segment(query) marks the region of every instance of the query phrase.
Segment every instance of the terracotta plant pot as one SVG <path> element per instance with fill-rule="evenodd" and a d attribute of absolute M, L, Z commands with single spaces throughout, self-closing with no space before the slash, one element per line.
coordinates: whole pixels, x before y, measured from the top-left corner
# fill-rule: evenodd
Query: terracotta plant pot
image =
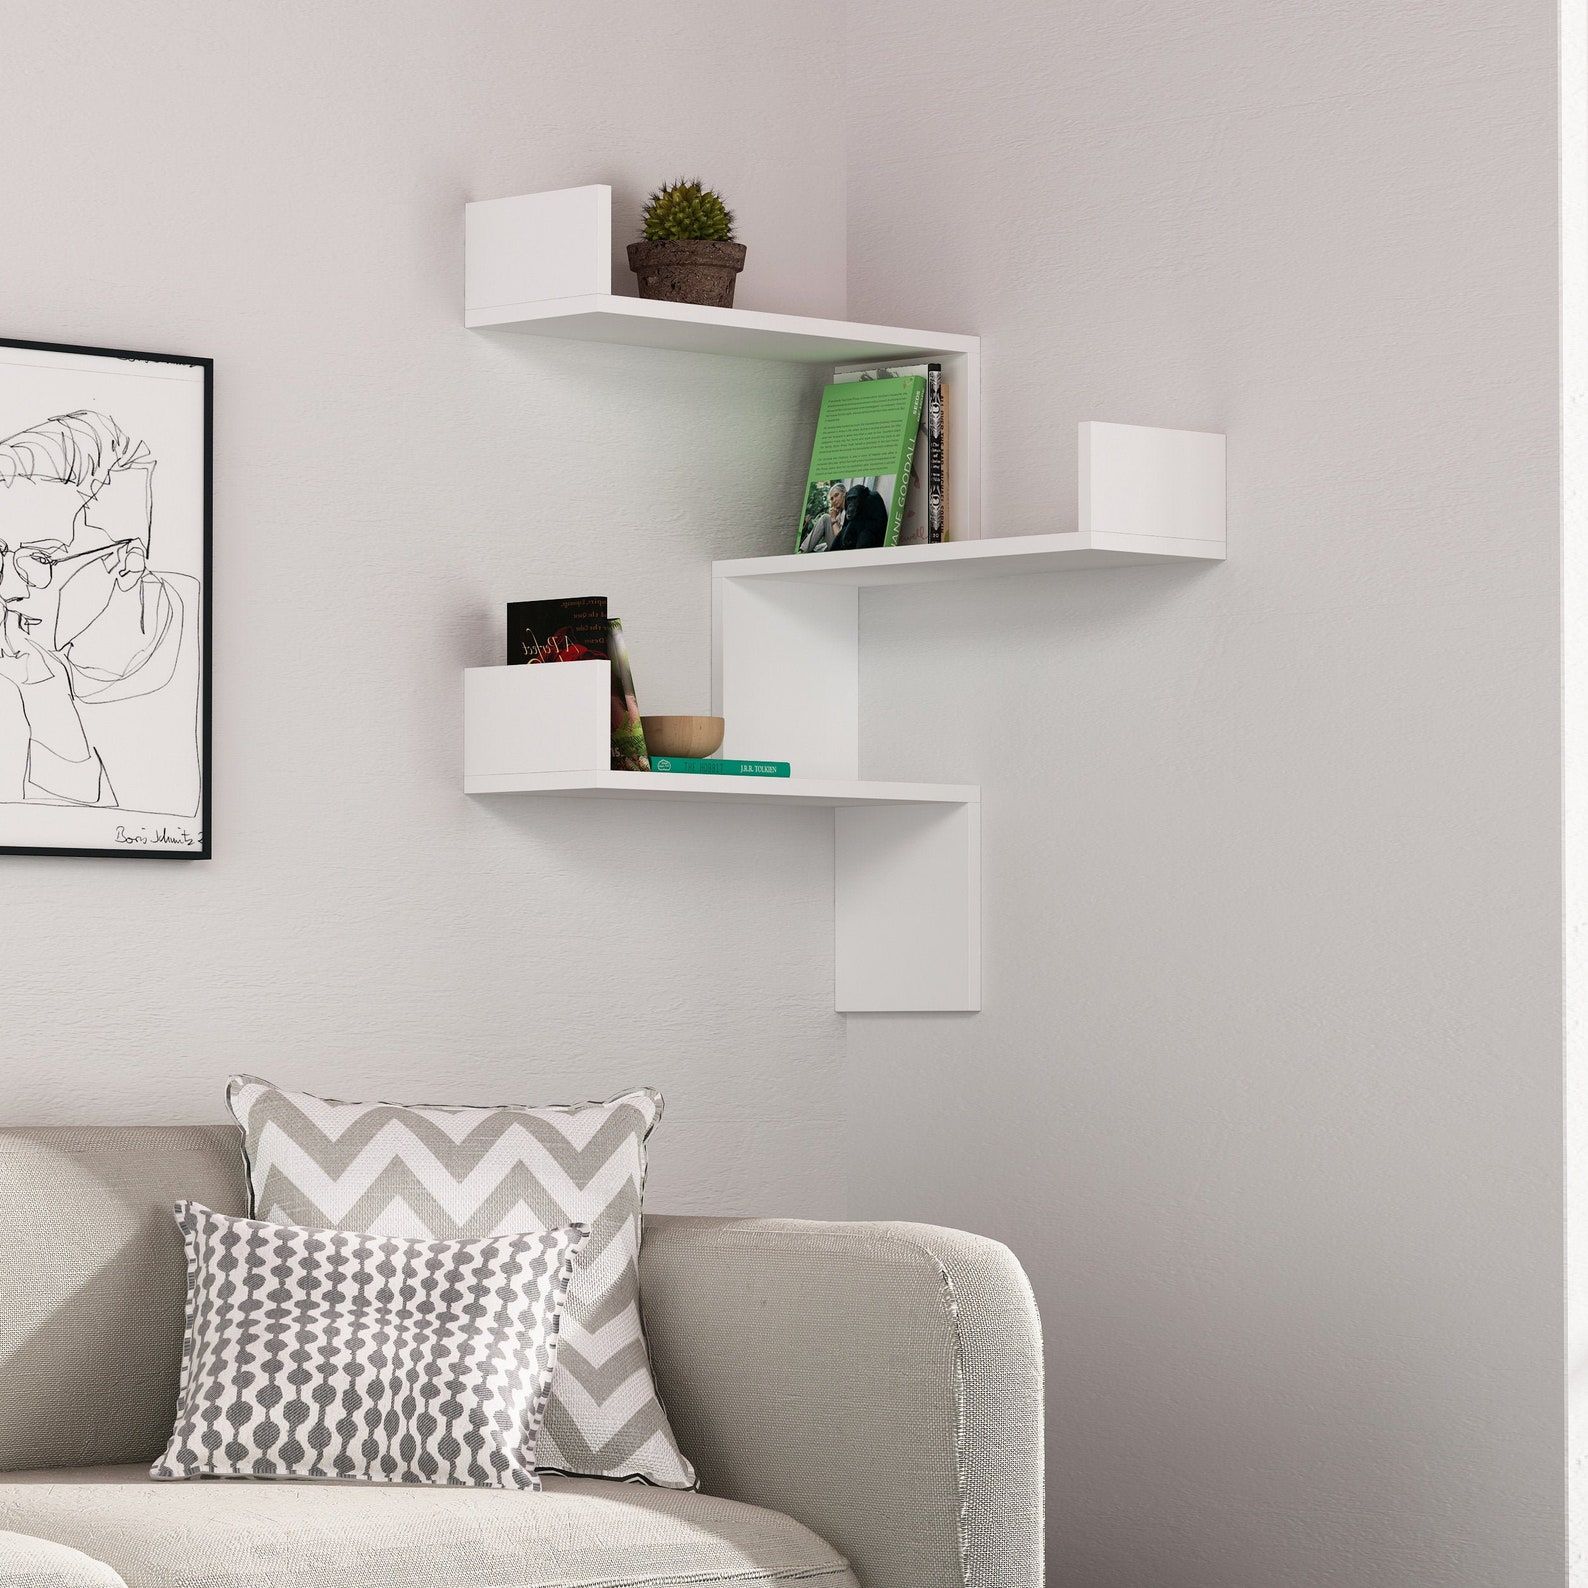
<path fill-rule="evenodd" d="M 628 261 L 638 280 L 639 295 L 643 298 L 720 307 L 732 307 L 737 275 L 743 268 L 747 251 L 744 245 L 729 241 L 705 240 L 668 240 L 656 242 L 640 242 L 628 244 Z"/>
<path fill-rule="evenodd" d="M 701 758 L 712 756 L 721 747 L 725 731 L 724 718 L 715 716 L 659 715 L 641 717 L 648 753 L 670 757 Z"/>

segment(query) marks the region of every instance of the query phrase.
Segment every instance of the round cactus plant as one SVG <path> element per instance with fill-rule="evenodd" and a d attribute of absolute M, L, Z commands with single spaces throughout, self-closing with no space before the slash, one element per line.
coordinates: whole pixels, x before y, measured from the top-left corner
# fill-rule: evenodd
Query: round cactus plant
<path fill-rule="evenodd" d="M 733 216 L 717 193 L 702 186 L 700 181 L 681 181 L 661 185 L 648 199 L 642 215 L 643 238 L 649 242 L 681 240 L 733 241 Z"/>

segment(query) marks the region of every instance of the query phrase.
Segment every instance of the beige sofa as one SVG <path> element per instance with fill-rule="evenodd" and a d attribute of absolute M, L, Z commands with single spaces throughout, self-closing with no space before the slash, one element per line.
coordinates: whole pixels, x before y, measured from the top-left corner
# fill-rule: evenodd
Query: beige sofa
<path fill-rule="evenodd" d="M 243 1481 L 156 1483 L 146 1475 L 170 1428 L 183 1323 L 183 1259 L 169 1205 L 183 1195 L 225 1211 L 245 1212 L 244 1173 L 235 1130 L 222 1127 L 0 1129 L 0 1583 L 6 1588 L 731 1588 L 788 1582 L 837 1588 L 1037 1588 L 1041 1581 L 1041 1338 L 1027 1281 L 1009 1252 L 989 1240 L 921 1225 L 647 1218 L 642 1261 L 644 1311 L 659 1384 L 681 1442 L 701 1471 L 701 1494 L 611 1482 L 547 1478 L 544 1493 Z"/>

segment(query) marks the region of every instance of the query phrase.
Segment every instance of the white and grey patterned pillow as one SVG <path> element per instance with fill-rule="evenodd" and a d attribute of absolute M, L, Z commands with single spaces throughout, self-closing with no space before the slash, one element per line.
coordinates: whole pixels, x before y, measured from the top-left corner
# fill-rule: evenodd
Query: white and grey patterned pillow
<path fill-rule="evenodd" d="M 311 1478 L 538 1490 L 534 1458 L 556 1356 L 558 1327 L 575 1258 L 589 1231 L 576 1225 L 544 1233 L 468 1241 L 423 1241 L 303 1228 L 226 1215 L 183 1201 L 175 1209 L 187 1253 L 187 1312 L 176 1421 L 167 1449 L 151 1468 L 152 1477 Z"/>
<path fill-rule="evenodd" d="M 281 1089 L 254 1077 L 236 1076 L 228 1087 L 228 1103 L 243 1133 L 254 1215 L 301 1225 L 435 1239 L 471 1238 L 546 1229 L 577 1221 L 593 1231 L 576 1264 L 537 1461 L 540 1470 L 625 1479 L 678 1488 L 694 1487 L 695 1471 L 678 1447 L 655 1387 L 641 1321 L 638 1267 L 646 1139 L 662 1113 L 660 1094 L 644 1088 L 604 1102 L 528 1107 L 474 1107 L 345 1102 Z"/>

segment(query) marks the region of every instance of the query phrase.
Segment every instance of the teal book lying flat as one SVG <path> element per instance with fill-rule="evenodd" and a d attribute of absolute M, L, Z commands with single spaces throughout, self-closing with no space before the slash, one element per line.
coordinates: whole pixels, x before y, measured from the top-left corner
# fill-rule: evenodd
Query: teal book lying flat
<path fill-rule="evenodd" d="M 683 774 L 707 774 L 768 777 L 789 777 L 791 763 L 727 758 L 705 758 L 661 757 L 652 755 L 649 760 L 652 772 Z"/>

